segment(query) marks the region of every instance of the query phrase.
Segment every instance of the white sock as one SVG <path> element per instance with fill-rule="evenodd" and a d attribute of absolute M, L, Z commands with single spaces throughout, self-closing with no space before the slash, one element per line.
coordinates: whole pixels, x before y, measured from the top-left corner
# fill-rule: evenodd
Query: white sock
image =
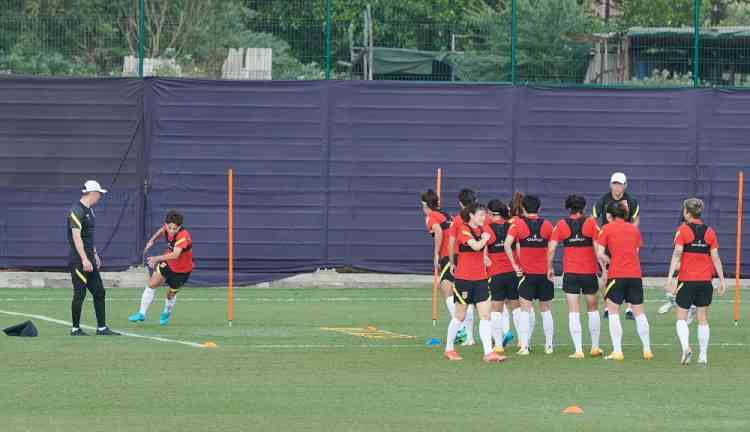
<path fill-rule="evenodd" d="M 446 352 L 450 351 L 454 351 L 454 341 L 458 332 L 462 325 L 462 322 L 452 318 L 449 324 L 447 332 L 447 336 L 445 348 Z"/>
<path fill-rule="evenodd" d="M 507 307 L 504 312 L 501 313 L 501 330 L 503 335 L 509 332 L 510 330 L 510 314 L 507 310 Z"/>
<path fill-rule="evenodd" d="M 502 332 L 502 320 L 500 312 L 491 312 L 490 319 L 491 324 L 492 338 L 494 341 L 496 346 L 502 346 L 503 333 Z"/>
<path fill-rule="evenodd" d="M 642 342 L 644 351 L 651 351 L 650 342 L 650 331 L 649 324 L 647 318 L 644 313 L 636 317 L 636 323 L 637 331 Z"/>
<path fill-rule="evenodd" d="M 445 299 L 446 306 L 452 319 L 455 315 L 455 305 L 453 297 L 450 297 Z"/>
<path fill-rule="evenodd" d="M 592 348 L 600 348 L 600 333 L 601 331 L 600 316 L 597 310 L 592 312 L 588 312 L 588 322 L 589 330 L 592 342 Z"/>
<path fill-rule="evenodd" d="M 492 326 L 489 320 L 480 320 L 479 327 L 479 332 L 485 355 L 491 353 L 493 349 L 492 344 Z"/>
<path fill-rule="evenodd" d="M 529 344 L 530 322 L 530 311 L 521 310 L 518 315 L 519 315 L 517 331 L 522 348 L 528 348 Z"/>
<path fill-rule="evenodd" d="M 541 312 L 542 321 L 545 338 L 545 346 L 553 346 L 554 326 L 552 312 L 548 310 L 548 311 Z"/>
<path fill-rule="evenodd" d="M 535 328 L 535 311 L 532 306 L 531 312 L 530 310 L 529 313 L 529 320 L 528 341 L 528 346 L 530 346 L 532 342 L 533 335 Z"/>
<path fill-rule="evenodd" d="M 146 286 L 142 294 L 141 302 L 140 306 L 139 313 L 145 316 L 150 306 L 153 301 L 156 291 L 156 290 Z"/>
<path fill-rule="evenodd" d="M 516 308 L 511 311 L 513 322 L 514 328 L 515 328 L 517 332 L 520 326 L 519 322 L 521 310 L 520 308 Z"/>
<path fill-rule="evenodd" d="M 613 352 L 622 353 L 622 329 L 619 314 L 609 314 L 609 329 L 613 347 Z"/>
<path fill-rule="evenodd" d="M 575 352 L 582 352 L 582 331 L 580 319 L 580 313 L 569 313 L 569 329 L 575 348 Z"/>
<path fill-rule="evenodd" d="M 681 345 L 683 352 L 687 351 L 689 344 L 689 328 L 686 320 L 676 320 L 676 329 L 679 341 Z"/>
<path fill-rule="evenodd" d="M 177 297 L 176 295 L 170 299 L 166 299 L 165 301 L 165 305 L 164 312 L 171 313 L 173 309 L 176 302 Z"/>
<path fill-rule="evenodd" d="M 700 359 L 707 359 L 707 352 L 709 344 L 710 334 L 710 329 L 708 323 L 704 324 L 698 324 L 698 338 L 700 350 Z"/>
<path fill-rule="evenodd" d="M 474 306 L 470 304 L 467 308 L 466 315 L 464 323 L 466 330 L 467 340 L 474 340 Z"/>

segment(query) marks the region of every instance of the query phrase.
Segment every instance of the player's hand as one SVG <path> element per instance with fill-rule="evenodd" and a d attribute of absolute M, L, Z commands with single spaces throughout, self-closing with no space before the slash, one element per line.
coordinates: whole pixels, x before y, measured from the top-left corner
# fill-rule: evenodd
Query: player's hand
<path fill-rule="evenodd" d="M 435 255 L 433 259 L 434 268 L 440 271 L 439 264 L 439 256 L 437 255 Z"/>
<path fill-rule="evenodd" d="M 455 263 L 450 263 L 450 268 L 451 274 L 454 274 L 455 275 L 456 266 Z"/>
<path fill-rule="evenodd" d="M 484 241 L 487 242 L 490 238 L 490 234 L 486 232 L 483 232 L 480 238 Z"/>
<path fill-rule="evenodd" d="M 555 273 L 554 269 L 549 269 L 547 273 L 547 277 L 550 281 L 554 282 L 555 277 Z"/>
<path fill-rule="evenodd" d="M 83 271 L 89 273 L 93 271 L 93 267 L 92 263 L 88 259 L 84 259 L 82 262 Z"/>
<path fill-rule="evenodd" d="M 521 268 L 516 264 L 513 264 L 513 268 L 515 272 L 517 277 L 523 277 L 523 272 Z"/>
<path fill-rule="evenodd" d="M 674 295 L 675 291 L 675 289 L 674 278 L 670 278 L 666 281 L 664 289 L 666 291 L 664 292 Z"/>
<path fill-rule="evenodd" d="M 100 269 L 102 266 L 102 262 L 99 255 L 97 253 L 95 256 L 95 260 L 97 269 Z"/>
<path fill-rule="evenodd" d="M 153 257 L 148 257 L 146 262 L 149 267 L 153 269 L 158 263 L 158 262 L 155 257 L 151 256 Z"/>
<path fill-rule="evenodd" d="M 721 296 L 722 296 L 726 293 L 727 289 L 726 286 L 726 282 L 723 278 L 722 280 L 721 278 L 718 290 L 718 294 Z"/>
<path fill-rule="evenodd" d="M 153 241 L 148 241 L 144 248 L 143 255 L 145 255 L 150 248 L 153 247 L 154 243 Z"/>

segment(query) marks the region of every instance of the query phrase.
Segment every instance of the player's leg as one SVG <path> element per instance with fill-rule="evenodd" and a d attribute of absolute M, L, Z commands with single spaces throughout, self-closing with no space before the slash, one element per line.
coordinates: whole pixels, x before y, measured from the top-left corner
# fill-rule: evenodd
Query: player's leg
<path fill-rule="evenodd" d="M 467 309 L 467 303 L 463 293 L 465 289 L 466 294 L 466 298 L 468 298 L 468 290 L 463 280 L 456 280 L 454 288 L 454 304 L 455 302 L 454 316 L 450 321 L 447 329 L 447 333 L 444 356 L 447 360 L 462 360 L 462 359 L 455 350 L 455 342 L 456 336 L 465 318 Z"/>
<path fill-rule="evenodd" d="M 709 307 L 712 302 L 713 290 L 712 282 L 704 282 L 706 283 L 701 283 L 697 290 L 694 303 L 697 308 L 698 329 L 699 355 L 698 364 L 707 364 L 707 352 L 709 344 L 710 334 L 710 330 L 708 320 L 708 311 Z"/>
<path fill-rule="evenodd" d="M 542 320 L 542 325 L 545 338 L 545 354 L 552 354 L 554 350 L 554 323 L 551 308 L 551 302 L 554 298 L 554 283 L 545 276 L 541 276 L 537 278 L 537 294 L 536 296 L 539 301 L 539 307 Z"/>
<path fill-rule="evenodd" d="M 633 311 L 632 304 L 628 302 L 627 301 L 624 305 L 626 309 L 625 312 L 625 316 L 627 320 L 635 320 L 635 316 Z"/>
<path fill-rule="evenodd" d="M 156 290 L 157 288 L 165 283 L 164 277 L 159 270 L 157 266 L 157 270 L 152 273 L 146 285 L 142 294 L 139 311 L 128 317 L 129 322 L 140 322 L 144 321 L 149 308 L 155 298 Z"/>
<path fill-rule="evenodd" d="M 97 323 L 97 335 L 110 336 L 119 336 L 120 334 L 109 329 L 106 324 L 106 305 L 105 300 L 106 294 L 101 277 L 98 269 L 94 269 L 94 271 L 90 274 L 87 286 L 92 295 Z"/>
<path fill-rule="evenodd" d="M 490 318 L 492 333 L 492 338 L 494 345 L 499 352 L 503 352 L 503 336 L 502 321 L 503 311 L 505 307 L 505 301 L 495 301 L 496 296 L 492 295 Z"/>
<path fill-rule="evenodd" d="M 681 347 L 681 364 L 685 365 L 689 364 L 690 359 L 692 356 L 692 350 L 689 344 L 689 326 L 687 322 L 688 309 L 678 306 L 676 308 L 676 331 Z"/>
<path fill-rule="evenodd" d="M 167 266 L 167 271 L 165 275 L 166 282 L 169 288 L 167 289 L 164 309 L 160 315 L 160 325 L 168 325 L 174 309 L 179 291 L 189 278 L 190 273 L 174 273 Z"/>
<path fill-rule="evenodd" d="M 603 352 L 600 347 L 601 322 L 598 310 L 598 297 L 596 293 L 589 295 L 585 295 L 588 314 L 588 326 L 592 344 L 590 354 L 593 357 L 597 357 L 602 356 Z"/>
<path fill-rule="evenodd" d="M 619 313 L 619 308 L 624 299 L 624 289 L 620 280 L 614 279 L 607 281 L 604 292 L 605 303 L 608 314 L 608 319 L 609 331 L 613 347 L 613 351 L 604 359 L 613 360 L 624 360 L 622 349 L 622 328 Z"/>
<path fill-rule="evenodd" d="M 439 263 L 440 267 L 440 287 L 444 295 L 445 303 L 451 318 L 454 317 L 455 306 L 453 296 L 453 285 L 454 279 L 450 269 L 450 263 L 447 256 L 441 259 Z"/>
<path fill-rule="evenodd" d="M 582 343 L 582 330 L 580 316 L 579 294 L 572 294 L 566 290 L 566 299 L 568 307 L 569 317 L 569 330 L 574 346 L 575 352 L 568 357 L 578 359 L 584 358 Z"/>
<path fill-rule="evenodd" d="M 526 276 L 521 278 L 519 285 L 519 297 L 520 309 L 517 329 L 519 338 L 520 348 L 518 352 L 519 355 L 529 355 L 529 349 L 531 326 L 531 314 L 533 314 L 534 289 L 528 281 L 528 276 Z"/>
<path fill-rule="evenodd" d="M 636 323 L 637 332 L 642 342 L 643 350 L 643 358 L 649 360 L 653 358 L 650 342 L 650 326 L 644 311 L 644 305 L 642 279 L 638 278 L 636 279 L 628 279 L 626 290 L 626 300 L 629 301 Z"/>
<path fill-rule="evenodd" d="M 479 332 L 484 354 L 483 362 L 497 362 L 505 360 L 505 357 L 494 351 L 492 344 L 492 327 L 490 318 L 492 306 L 486 281 L 481 281 L 475 285 L 474 297 L 477 314 L 479 318 Z"/>
<path fill-rule="evenodd" d="M 84 336 L 88 335 L 80 328 L 80 322 L 83 302 L 85 301 L 87 286 L 86 288 L 87 276 L 83 271 L 82 266 L 78 265 L 71 268 L 71 278 L 73 286 L 73 298 L 71 304 L 72 327 L 71 334 L 73 336 Z"/>
<path fill-rule="evenodd" d="M 465 317 L 463 324 L 466 334 L 466 340 L 462 344 L 462 346 L 472 346 L 476 343 L 474 335 L 474 329 L 475 307 L 473 304 L 468 304 Z"/>

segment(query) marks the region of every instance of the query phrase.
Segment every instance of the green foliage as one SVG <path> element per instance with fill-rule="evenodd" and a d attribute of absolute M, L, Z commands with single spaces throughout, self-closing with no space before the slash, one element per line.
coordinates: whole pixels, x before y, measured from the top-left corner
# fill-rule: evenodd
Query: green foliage
<path fill-rule="evenodd" d="M 672 27 L 693 26 L 693 11 L 695 0 L 620 0 L 619 7 L 622 11 L 622 15 L 617 21 L 624 28 L 636 26 L 647 27 Z M 703 22 L 709 17 L 711 10 L 711 0 L 696 0 L 701 2 L 701 14 L 700 21 Z"/>
<path fill-rule="evenodd" d="M 666 69 L 661 70 L 655 69 L 651 71 L 650 76 L 642 79 L 633 78 L 632 80 L 626 82 L 627 85 L 637 86 L 660 87 L 688 87 L 693 86 L 693 77 L 691 71 L 681 75 L 679 72 L 673 72 Z"/>
<path fill-rule="evenodd" d="M 750 3 L 744 3 L 735 2 L 728 4 L 724 12 L 724 17 L 721 21 L 720 25 L 725 26 L 750 26 Z"/>
<path fill-rule="evenodd" d="M 238 47 L 247 48 L 271 48 L 273 56 L 272 62 L 273 72 L 273 79 L 280 80 L 315 80 L 324 78 L 324 72 L 317 63 L 303 64 L 297 59 L 292 54 L 289 44 L 271 34 L 246 31 L 239 35 L 236 42 Z"/>
<path fill-rule="evenodd" d="M 97 64 L 88 63 L 85 58 L 68 56 L 56 51 L 45 48 L 34 35 L 26 34 L 21 36 L 16 44 L 6 53 L 0 51 L 0 72 L 27 75 L 67 76 L 92 76 L 97 74 Z"/>

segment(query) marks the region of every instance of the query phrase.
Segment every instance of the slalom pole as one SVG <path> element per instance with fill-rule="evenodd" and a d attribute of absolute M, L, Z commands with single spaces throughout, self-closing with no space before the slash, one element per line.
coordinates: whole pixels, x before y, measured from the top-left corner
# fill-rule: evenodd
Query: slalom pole
<path fill-rule="evenodd" d="M 737 211 L 736 247 L 735 280 L 734 316 L 734 323 L 737 327 L 740 317 L 740 289 L 741 267 L 741 255 L 742 229 L 744 218 L 744 171 L 738 171 L 738 188 Z"/>
<path fill-rule="evenodd" d="M 438 310 L 437 302 L 438 294 L 438 287 L 440 282 L 439 277 L 439 268 L 434 266 L 433 273 L 433 278 L 432 301 L 432 316 L 433 326 L 437 326 Z M 438 197 L 438 202 L 440 206 L 441 191 L 442 169 L 437 167 L 436 180 L 436 193 Z"/>
<path fill-rule="evenodd" d="M 227 176 L 227 243 L 228 253 L 227 296 L 227 316 L 228 326 L 232 327 L 234 315 L 234 298 L 233 293 L 234 271 L 234 243 L 233 239 L 234 223 L 233 219 L 234 201 L 234 174 L 233 169 L 229 168 Z"/>

